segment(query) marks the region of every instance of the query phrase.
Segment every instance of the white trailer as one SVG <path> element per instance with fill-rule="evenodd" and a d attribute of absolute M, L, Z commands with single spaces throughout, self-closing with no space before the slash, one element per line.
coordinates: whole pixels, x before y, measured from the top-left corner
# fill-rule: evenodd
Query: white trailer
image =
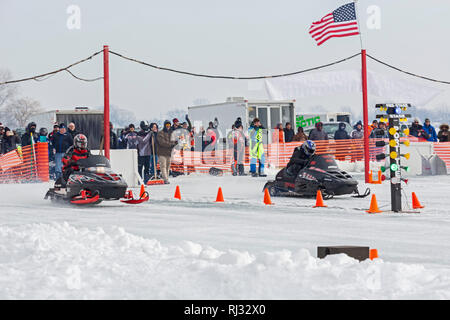
<path fill-rule="evenodd" d="M 91 110 L 86 107 L 77 107 L 73 110 L 54 110 L 36 114 L 31 117 L 29 122 L 35 122 L 38 130 L 43 127 L 47 128 L 50 133 L 52 131 L 55 124 L 65 123 L 66 127 L 70 122 L 74 123 L 78 132 L 86 134 L 89 140 L 89 147 L 92 149 L 98 149 L 100 146 L 100 141 L 103 134 L 103 111 L 99 110 Z"/>
<path fill-rule="evenodd" d="M 208 126 L 209 122 L 213 122 L 216 117 L 218 121 L 218 130 L 222 138 L 226 136 L 227 130 L 231 130 L 231 127 L 239 116 L 241 118 L 244 129 L 246 131 L 255 117 L 260 118 L 263 127 L 270 130 L 276 128 L 278 123 L 286 124 L 286 122 L 290 122 L 295 131 L 295 100 L 272 101 L 268 100 L 249 100 L 239 97 L 227 98 L 226 102 L 221 103 L 204 105 L 188 107 L 188 113 L 192 123 L 198 131 L 202 126 L 205 130 Z M 269 143 L 272 136 L 268 133 Z"/>

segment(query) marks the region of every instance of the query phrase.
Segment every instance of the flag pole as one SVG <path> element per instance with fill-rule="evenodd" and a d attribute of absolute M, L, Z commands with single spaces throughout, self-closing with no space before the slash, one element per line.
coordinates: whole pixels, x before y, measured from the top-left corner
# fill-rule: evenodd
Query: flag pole
<path fill-rule="evenodd" d="M 362 81 L 362 87 L 363 109 L 363 122 L 364 144 L 364 162 L 365 182 L 368 183 L 369 181 L 370 157 L 369 151 L 369 136 L 368 125 L 369 127 L 368 118 L 368 99 L 367 76 L 367 67 L 366 50 L 364 49 L 362 37 L 362 31 L 360 22 L 358 12 L 357 0 L 353 0 L 355 5 L 355 11 L 358 23 L 359 29 L 361 49 L 361 59 Z"/>

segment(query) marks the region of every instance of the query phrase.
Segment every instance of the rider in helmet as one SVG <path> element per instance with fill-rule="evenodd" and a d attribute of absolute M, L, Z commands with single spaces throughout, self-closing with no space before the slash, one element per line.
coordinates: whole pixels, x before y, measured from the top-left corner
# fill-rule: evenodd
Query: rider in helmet
<path fill-rule="evenodd" d="M 315 153 L 316 149 L 316 146 L 314 142 L 310 140 L 306 140 L 302 145 L 295 148 L 290 160 L 286 167 L 286 171 L 289 175 L 293 175 L 293 176 L 297 175 L 300 170 L 305 167 Z"/>
<path fill-rule="evenodd" d="M 63 179 L 65 183 L 72 172 L 79 170 L 79 168 L 76 164 L 77 161 L 81 159 L 85 159 L 90 156 L 90 152 L 87 146 L 88 142 L 87 137 L 83 134 L 77 134 L 74 138 L 73 146 L 70 147 L 66 152 L 62 160 L 63 164 Z"/>

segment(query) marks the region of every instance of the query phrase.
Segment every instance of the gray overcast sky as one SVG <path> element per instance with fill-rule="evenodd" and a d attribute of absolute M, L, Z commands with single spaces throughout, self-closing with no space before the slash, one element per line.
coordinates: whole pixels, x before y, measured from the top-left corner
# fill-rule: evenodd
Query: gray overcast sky
<path fill-rule="evenodd" d="M 326 63 L 352 55 L 360 50 L 359 37 L 351 37 L 331 40 L 318 48 L 307 32 L 311 23 L 349 0 L 302 1 L 298 0 L 248 0 L 244 1 L 188 0 L 142 1 L 64 0 L 44 1 L 0 0 L 0 26 L 1 34 L 0 67 L 10 69 L 15 79 L 45 72 L 61 67 L 88 56 L 108 44 L 112 50 L 155 64 L 194 72 L 229 75 L 256 75 L 289 72 Z M 407 70 L 445 80 L 450 79 L 450 43 L 448 36 L 450 29 L 450 0 L 359 0 L 359 10 L 365 46 L 370 54 Z M 157 117 L 167 109 L 188 107 L 197 98 L 205 98 L 212 102 L 220 102 L 229 96 L 264 97 L 260 91 L 248 91 L 248 81 L 208 80 L 173 74 L 152 69 L 111 56 L 110 61 L 111 85 L 111 103 L 146 117 Z M 42 82 L 31 81 L 20 85 L 21 94 L 39 100 L 44 108 L 81 105 L 98 106 L 103 104 L 103 81 L 91 83 L 77 81 L 67 74 L 62 73 Z M 89 78 L 102 76 L 102 57 L 98 57 L 71 70 L 79 76 Z M 369 5 L 378 5 L 381 10 L 381 30 L 368 30 L 366 26 L 367 15 L 366 10 Z M 66 10 L 73 3 L 81 8 L 81 30 L 70 30 L 65 26 L 69 15 Z M 342 69 L 359 68 L 359 58 L 338 66 Z M 392 74 L 388 69 L 369 62 L 369 67 L 387 74 Z M 350 103 L 360 103 L 360 97 L 353 97 Z M 323 103 L 331 102 L 324 98 Z"/>

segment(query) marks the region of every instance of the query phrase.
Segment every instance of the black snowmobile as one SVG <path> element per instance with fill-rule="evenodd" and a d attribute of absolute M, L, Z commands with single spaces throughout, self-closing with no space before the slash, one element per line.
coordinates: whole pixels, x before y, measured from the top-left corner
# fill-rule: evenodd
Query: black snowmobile
<path fill-rule="evenodd" d="M 320 189 L 324 198 L 329 199 L 336 195 L 355 194 L 355 197 L 366 197 L 371 193 L 368 187 L 364 194 L 360 194 L 357 187 L 358 183 L 353 177 L 346 172 L 339 169 L 332 155 L 314 155 L 306 166 L 299 171 L 297 175 L 290 175 L 285 168 L 278 172 L 274 181 L 268 181 L 265 185 L 263 191 L 267 188 L 271 196 L 293 196 L 312 197 L 316 196 L 318 190 Z"/>
<path fill-rule="evenodd" d="M 124 198 L 121 202 L 132 203 L 140 203 L 148 200 L 148 192 L 142 191 L 139 199 L 133 199 L 132 191 L 127 191 L 127 184 L 124 180 L 121 175 L 114 173 L 111 169 L 109 161 L 106 157 L 99 155 L 92 155 L 87 158 L 78 160 L 76 164 L 80 169 L 70 174 L 65 188 L 50 188 L 44 198 L 54 201 L 63 201 L 78 205 L 90 205 L 97 204 L 105 200 L 117 200 Z"/>

